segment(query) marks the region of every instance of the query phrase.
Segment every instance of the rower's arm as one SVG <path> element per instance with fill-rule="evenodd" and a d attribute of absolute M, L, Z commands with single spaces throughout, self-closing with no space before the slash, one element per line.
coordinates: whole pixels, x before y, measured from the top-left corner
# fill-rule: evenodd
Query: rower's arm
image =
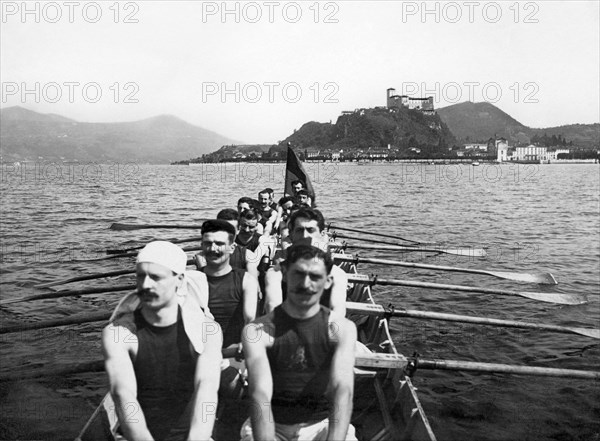
<path fill-rule="evenodd" d="M 273 228 L 277 220 L 278 216 L 278 212 L 272 209 L 271 214 L 271 215 L 267 221 L 266 220 L 266 225 L 264 230 L 263 235 L 268 236 L 272 234 L 273 230 Z"/>
<path fill-rule="evenodd" d="M 137 382 L 131 358 L 128 349 L 128 345 L 137 345 L 137 339 L 126 327 L 110 324 L 102 330 L 102 349 L 105 361 L 105 369 L 108 375 L 111 395 L 115 403 L 116 411 L 124 436 L 129 440 L 152 440 L 153 436 L 148 429 L 144 414 L 137 399 Z"/>
<path fill-rule="evenodd" d="M 192 410 L 188 440 L 207 440 L 211 439 L 217 410 L 218 398 L 218 390 L 220 379 L 222 355 L 221 356 L 222 334 L 221 329 L 217 323 L 209 319 L 204 322 L 203 331 L 204 346 L 202 354 L 199 355 L 197 360 L 194 380 L 195 388 L 192 398 Z"/>
<path fill-rule="evenodd" d="M 327 440 L 341 440 L 345 439 L 351 419 L 353 404 L 355 349 L 357 332 L 354 323 L 344 318 L 337 318 L 330 323 L 330 333 L 337 342 L 331 365 L 329 390 L 331 404 L 332 402 L 329 418 L 329 427 Z"/>
<path fill-rule="evenodd" d="M 242 283 L 243 285 L 243 307 L 244 323 L 247 324 L 256 318 L 256 314 L 258 305 L 258 297 L 259 287 L 257 278 L 247 272 L 244 275 Z"/>
<path fill-rule="evenodd" d="M 270 267 L 265 274 L 265 309 L 267 314 L 274 310 L 277 306 L 281 304 L 283 300 L 282 281 L 282 271 Z"/>
<path fill-rule="evenodd" d="M 338 317 L 345 317 L 346 313 L 346 305 L 347 293 L 348 277 L 345 271 L 335 265 L 332 268 L 331 272 L 333 279 L 333 284 L 331 288 L 330 307 Z"/>
<path fill-rule="evenodd" d="M 259 241 L 259 246 L 253 251 L 249 249 L 246 249 L 246 257 L 245 255 L 246 263 L 246 271 L 258 279 L 259 271 L 258 267 L 260 263 L 264 253 L 264 245 L 263 247 Z"/>
<path fill-rule="evenodd" d="M 270 337 L 264 329 L 262 324 L 254 322 L 246 326 L 242 336 L 242 340 L 245 359 L 248 372 L 248 377 L 250 404 L 250 415 L 254 440 L 275 440 L 275 426 L 271 406 L 271 402 L 273 391 L 273 385 L 272 376 L 266 350 L 268 340 Z"/>

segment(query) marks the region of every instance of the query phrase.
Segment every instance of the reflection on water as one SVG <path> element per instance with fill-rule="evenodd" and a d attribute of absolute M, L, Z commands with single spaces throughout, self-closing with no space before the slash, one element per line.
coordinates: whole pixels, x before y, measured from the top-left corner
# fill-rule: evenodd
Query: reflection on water
<path fill-rule="evenodd" d="M 311 163 L 306 165 L 318 195 L 319 207 L 331 223 L 451 246 L 486 246 L 488 257 L 481 259 L 423 253 L 394 254 L 388 251 L 363 251 L 360 255 L 403 259 L 441 265 L 528 272 L 551 271 L 559 282 L 559 286 L 535 286 L 475 275 L 364 265 L 362 271 L 389 277 L 527 291 L 587 294 L 592 302 L 579 306 L 565 306 L 531 301 L 524 298 L 380 286 L 374 290 L 381 303 L 418 309 L 583 327 L 600 327 L 599 279 L 600 267 L 599 172 L 595 165 L 465 165 L 371 164 L 360 167 L 354 164 Z M 116 259 L 87 262 L 83 260 L 106 256 L 105 249 L 131 246 L 156 238 L 165 239 L 198 235 L 196 230 L 161 230 L 109 231 L 111 222 L 159 224 L 192 224 L 213 216 L 223 207 L 233 207 L 240 196 L 253 196 L 265 187 L 282 188 L 284 167 L 280 164 L 210 164 L 194 167 L 118 165 L 52 167 L 42 164 L 24 171 L 5 167 L 1 176 L 2 300 L 37 293 L 35 283 L 132 267 L 133 259 Z M 593 381 L 420 370 L 414 381 L 439 439 L 513 440 L 518 439 L 597 439 L 600 427 L 600 387 Z M 411 356 L 414 351 L 426 357 L 593 370 L 600 364 L 600 348 L 589 339 L 573 335 L 396 318 L 390 324 L 399 350 Z M 0 438 L 61 438 L 73 435 L 105 391 L 104 375 L 85 375 L 0 386 L 3 421 L 0 425 Z M 62 365 L 100 358 L 98 331 L 101 324 L 87 324 L 73 327 L 0 335 L 2 370 Z M 109 309 L 118 301 L 118 293 L 10 304 L 0 310 L 2 326 Z M 124 283 L 126 275 L 115 281 L 103 280 L 68 284 L 69 289 Z"/>

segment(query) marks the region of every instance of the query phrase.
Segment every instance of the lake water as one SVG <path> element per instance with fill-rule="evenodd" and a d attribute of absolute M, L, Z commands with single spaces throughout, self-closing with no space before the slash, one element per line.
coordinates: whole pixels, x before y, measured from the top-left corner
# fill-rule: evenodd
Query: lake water
<path fill-rule="evenodd" d="M 451 165 L 306 163 L 318 196 L 318 206 L 333 224 L 453 246 L 487 246 L 486 259 L 419 253 L 398 254 L 390 251 L 362 251 L 360 255 L 475 268 L 525 272 L 550 271 L 560 283 L 555 286 L 528 285 L 484 276 L 365 265 L 360 270 L 385 277 L 539 292 L 587 295 L 589 304 L 566 306 L 530 300 L 522 297 L 380 286 L 373 290 L 379 302 L 406 308 L 582 327 L 600 327 L 600 182 L 598 165 Z M 110 231 L 111 222 L 170 224 L 190 224 L 214 216 L 223 207 L 234 207 L 239 196 L 253 196 L 264 187 L 283 188 L 283 164 L 209 164 L 202 166 L 159 166 L 31 163 L 1 166 L 2 300 L 41 292 L 35 284 L 69 277 L 134 267 L 130 258 L 87 262 L 83 260 L 104 256 L 105 249 L 133 245 L 155 238 L 180 238 L 198 235 L 198 230 L 166 230 Z M 439 440 L 600 440 L 600 383 L 590 380 L 419 370 L 413 379 L 425 409 Z M 584 336 L 397 318 L 390 323 L 396 345 L 407 356 L 417 351 L 422 357 L 576 369 L 600 370 L 600 345 Z M 69 377 L 0 384 L 0 439 L 72 439 L 106 390 L 105 374 L 82 374 Z M 99 322 L 75 326 L 2 335 L 0 340 L 1 372 L 37 367 L 44 368 L 100 359 Z M 102 294 L 13 304 L 0 308 L 2 326 L 111 309 L 118 300 L 120 294 Z M 118 281 L 106 280 L 66 284 L 69 289 L 124 283 L 125 276 Z"/>

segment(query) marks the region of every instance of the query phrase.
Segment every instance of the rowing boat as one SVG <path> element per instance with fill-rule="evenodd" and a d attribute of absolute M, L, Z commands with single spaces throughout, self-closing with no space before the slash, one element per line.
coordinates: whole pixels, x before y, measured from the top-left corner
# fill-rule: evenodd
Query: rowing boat
<path fill-rule="evenodd" d="M 436 439 L 417 395 L 417 391 L 405 369 L 407 365 L 406 359 L 397 351 L 389 331 L 388 320 L 384 315 L 367 315 L 360 313 L 360 308 L 349 307 L 347 317 L 357 325 L 359 341 L 371 351 L 362 353 L 357 350 L 354 399 L 352 422 L 359 440 L 364 441 L 394 440 L 421 441 L 435 441 Z M 113 400 L 108 392 L 86 423 L 76 441 L 100 441 L 117 439 L 118 421 Z M 234 439 L 239 436 L 239 428 L 246 417 L 247 401 L 243 399 L 223 403 L 216 425 L 215 426 L 214 439 Z M 366 306 L 375 305 L 370 286 L 366 284 L 350 284 L 348 290 L 348 300 Z M 357 274 L 356 263 L 343 261 L 340 265 L 348 274 Z"/>

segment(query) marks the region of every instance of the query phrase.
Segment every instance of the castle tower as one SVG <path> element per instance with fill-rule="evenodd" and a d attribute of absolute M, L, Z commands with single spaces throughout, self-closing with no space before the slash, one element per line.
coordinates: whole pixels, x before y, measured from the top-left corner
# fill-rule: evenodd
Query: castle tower
<path fill-rule="evenodd" d="M 395 105 L 395 101 L 391 97 L 396 95 L 395 90 L 394 88 L 389 88 L 387 89 L 386 102 L 387 108 L 390 108 L 394 106 Z"/>

